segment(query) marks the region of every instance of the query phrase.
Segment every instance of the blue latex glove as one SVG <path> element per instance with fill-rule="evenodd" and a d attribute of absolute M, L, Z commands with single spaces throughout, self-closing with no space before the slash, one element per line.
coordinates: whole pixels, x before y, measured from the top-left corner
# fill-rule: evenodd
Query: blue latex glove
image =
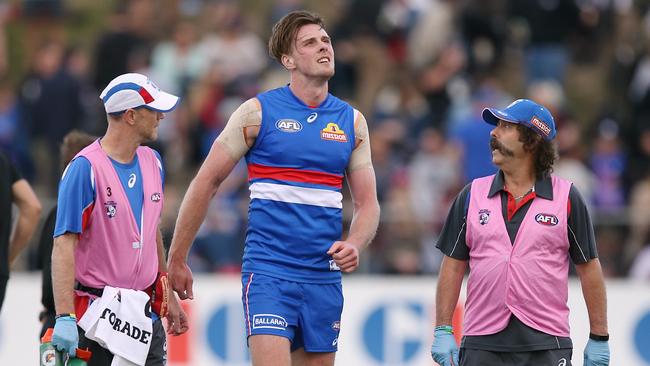
<path fill-rule="evenodd" d="M 453 334 L 452 326 L 439 326 L 435 328 L 434 335 L 434 340 L 431 349 L 431 353 L 433 360 L 441 366 L 455 366 L 459 365 L 459 353 L 455 338 Z"/>
<path fill-rule="evenodd" d="M 76 319 L 71 316 L 64 316 L 56 319 L 55 325 L 52 337 L 52 344 L 57 350 L 68 353 L 73 358 L 76 354 L 76 350 L 78 346 L 79 338 Z"/>
<path fill-rule="evenodd" d="M 608 341 L 598 341 L 591 339 L 589 339 L 585 348 L 584 353 L 584 366 L 608 366 L 610 358 L 610 352 L 609 348 Z"/>

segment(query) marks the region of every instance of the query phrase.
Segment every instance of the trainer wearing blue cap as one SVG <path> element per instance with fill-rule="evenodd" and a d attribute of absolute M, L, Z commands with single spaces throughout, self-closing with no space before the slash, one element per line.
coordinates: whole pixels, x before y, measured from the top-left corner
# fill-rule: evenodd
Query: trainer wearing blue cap
<path fill-rule="evenodd" d="M 441 365 L 534 365 L 571 366 L 573 347 L 569 330 L 568 286 L 569 258 L 574 262 L 581 283 L 590 323 L 590 338 L 584 351 L 584 365 L 609 365 L 609 353 L 605 287 L 601 267 L 598 259 L 592 223 L 583 199 L 572 183 L 550 174 L 557 155 L 554 143 L 556 128 L 552 115 L 546 108 L 530 100 L 520 98 L 504 109 L 486 108 L 482 115 L 486 122 L 495 126 L 491 133 L 490 148 L 493 163 L 500 169 L 495 175 L 475 179 L 463 189 L 455 199 L 437 245 L 444 254 L 436 294 L 436 324 L 431 352 L 433 359 Z M 468 277 L 462 340 L 459 351 L 451 323 L 468 263 L 471 269 Z"/>

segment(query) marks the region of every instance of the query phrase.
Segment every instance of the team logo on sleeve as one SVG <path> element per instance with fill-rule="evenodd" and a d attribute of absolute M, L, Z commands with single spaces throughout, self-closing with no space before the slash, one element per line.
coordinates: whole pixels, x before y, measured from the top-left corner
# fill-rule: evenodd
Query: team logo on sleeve
<path fill-rule="evenodd" d="M 542 225 L 547 226 L 554 226 L 558 224 L 559 220 L 555 215 L 543 213 L 540 213 L 535 216 L 535 221 Z"/>
<path fill-rule="evenodd" d="M 106 213 L 109 218 L 113 218 L 116 214 L 116 207 L 117 203 L 113 201 L 108 201 L 104 204 Z"/>
<path fill-rule="evenodd" d="M 489 222 L 490 214 L 491 213 L 490 210 L 484 209 L 480 209 L 478 213 L 479 217 L 479 222 L 481 225 L 485 225 Z"/>
<path fill-rule="evenodd" d="M 155 202 L 159 202 L 161 199 L 161 193 L 157 192 L 151 195 L 151 201 Z"/>
<path fill-rule="evenodd" d="M 330 122 L 321 132 L 321 139 L 342 142 L 347 142 L 348 140 L 347 136 L 344 131 L 340 129 L 336 123 Z"/>

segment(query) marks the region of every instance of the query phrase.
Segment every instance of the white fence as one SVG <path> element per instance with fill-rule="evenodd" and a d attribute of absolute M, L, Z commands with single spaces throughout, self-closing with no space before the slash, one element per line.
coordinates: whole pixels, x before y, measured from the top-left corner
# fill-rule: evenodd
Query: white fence
<path fill-rule="evenodd" d="M 336 365 L 373 366 L 385 365 L 398 366 L 415 366 L 434 365 L 429 356 L 429 347 L 431 343 L 436 279 L 432 277 L 353 277 L 344 279 L 345 304 Z M 206 276 L 196 278 L 194 290 L 196 300 L 185 304 L 191 316 L 191 331 L 185 336 L 169 339 L 169 364 L 173 366 L 198 365 L 222 365 L 237 366 L 249 364 L 245 340 L 239 276 Z M 621 281 L 608 281 L 609 324 L 611 337 L 612 366 L 650 366 L 650 284 Z M 6 298 L 0 319 L 0 365 L 16 364 L 19 360 L 26 364 L 37 364 L 39 324 L 37 318 L 40 307 L 40 279 L 38 275 L 16 274 L 10 279 Z M 571 329 L 574 346 L 573 365 L 582 365 L 582 354 L 589 330 L 587 314 L 578 281 L 570 284 Z"/>

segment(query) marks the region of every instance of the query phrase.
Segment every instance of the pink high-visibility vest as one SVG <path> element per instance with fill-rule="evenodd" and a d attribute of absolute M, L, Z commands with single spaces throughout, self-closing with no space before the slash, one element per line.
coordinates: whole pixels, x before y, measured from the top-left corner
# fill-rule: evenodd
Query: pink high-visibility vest
<path fill-rule="evenodd" d="M 470 270 L 467 287 L 467 297 L 464 324 L 464 334 L 472 336 L 494 334 L 506 328 L 511 313 L 532 328 L 551 335 L 569 337 L 568 279 L 569 259 L 569 249 L 567 217 L 567 203 L 571 182 L 552 176 L 553 201 L 538 197 L 534 198 L 518 231 L 513 245 L 510 241 L 502 214 L 501 194 L 488 197 L 494 175 L 473 180 L 471 188 L 471 194 L 466 221 L 467 226 L 466 239 L 470 256 L 469 264 Z"/>
<path fill-rule="evenodd" d="M 80 235 L 78 244 L 75 250 L 75 279 L 84 285 L 95 288 L 102 288 L 107 285 L 115 287 L 143 290 L 149 287 L 155 280 L 158 270 L 158 259 L 156 238 L 163 204 L 162 178 L 158 159 L 150 148 L 140 146 L 136 151 L 141 172 L 144 197 L 141 217 L 134 217 L 128 198 L 120 180 L 109 158 L 100 145 L 98 140 L 81 151 L 77 156 L 83 156 L 89 160 L 95 184 L 95 197 L 94 206 L 85 229 Z M 138 227 L 137 220 L 141 220 L 142 235 Z"/>

